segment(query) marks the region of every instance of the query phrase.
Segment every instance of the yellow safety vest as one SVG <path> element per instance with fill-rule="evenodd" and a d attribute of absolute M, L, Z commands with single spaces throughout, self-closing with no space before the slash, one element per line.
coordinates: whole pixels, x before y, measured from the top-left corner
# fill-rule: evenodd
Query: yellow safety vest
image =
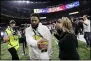
<path fill-rule="evenodd" d="M 12 48 L 13 47 L 17 50 L 19 47 L 19 37 L 17 35 L 14 35 L 10 36 L 8 44 L 8 48 Z M 11 34 L 12 34 L 13 30 L 10 30 L 10 28 L 8 28 L 7 27 L 6 32 L 8 35 Z"/>

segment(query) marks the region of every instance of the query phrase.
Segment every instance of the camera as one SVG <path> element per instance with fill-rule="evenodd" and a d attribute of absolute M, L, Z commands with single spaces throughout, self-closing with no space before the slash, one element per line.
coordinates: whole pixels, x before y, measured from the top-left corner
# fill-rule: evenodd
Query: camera
<path fill-rule="evenodd" d="M 13 35 L 17 35 L 17 30 L 14 26 L 13 31 Z"/>
<path fill-rule="evenodd" d="M 17 35 L 17 31 L 16 33 L 14 30 L 13 35 Z"/>

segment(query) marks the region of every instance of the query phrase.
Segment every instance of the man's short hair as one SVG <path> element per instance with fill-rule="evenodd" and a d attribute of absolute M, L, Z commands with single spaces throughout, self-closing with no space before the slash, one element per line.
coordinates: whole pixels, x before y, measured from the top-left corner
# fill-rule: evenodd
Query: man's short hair
<path fill-rule="evenodd" d="M 33 17 L 38 17 L 39 20 L 40 18 L 40 17 L 37 13 L 33 13 L 29 16 L 31 17 L 35 16 Z"/>
<path fill-rule="evenodd" d="M 16 22 L 14 20 L 10 20 L 9 24 L 15 24 Z"/>

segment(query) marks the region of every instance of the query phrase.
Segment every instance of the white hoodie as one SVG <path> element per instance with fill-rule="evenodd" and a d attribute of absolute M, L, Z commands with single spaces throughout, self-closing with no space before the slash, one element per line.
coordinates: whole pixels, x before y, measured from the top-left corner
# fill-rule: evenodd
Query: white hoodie
<path fill-rule="evenodd" d="M 40 23 L 39 24 L 37 30 L 44 38 L 48 40 L 48 51 L 46 52 L 41 52 L 40 48 L 39 50 L 37 44 L 37 39 L 36 41 L 33 37 L 34 33 L 32 28 L 30 24 L 30 27 L 26 28 L 25 32 L 27 44 L 28 44 L 29 52 L 30 59 L 49 59 L 50 54 L 51 56 L 52 50 L 52 36 L 49 29 L 48 30 L 47 26 L 43 25 Z"/>

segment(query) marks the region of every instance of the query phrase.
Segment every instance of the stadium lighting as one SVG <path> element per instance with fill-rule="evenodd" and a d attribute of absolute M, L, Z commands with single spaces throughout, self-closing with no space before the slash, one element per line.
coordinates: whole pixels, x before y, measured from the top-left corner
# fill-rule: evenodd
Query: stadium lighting
<path fill-rule="evenodd" d="M 26 1 L 26 3 L 29 3 L 29 1 Z"/>
<path fill-rule="evenodd" d="M 4 32 L 1 32 L 1 36 L 5 35 L 4 34 Z"/>
<path fill-rule="evenodd" d="M 26 1 L 22 0 L 24 1 L 20 0 L 22 1 L 17 1 L 15 2 L 22 3 L 29 3 L 29 1 Z"/>
<path fill-rule="evenodd" d="M 46 17 L 40 17 L 40 19 L 46 19 Z"/>
<path fill-rule="evenodd" d="M 16 1 L 20 3 L 23 1 Z"/>
<path fill-rule="evenodd" d="M 39 3 L 37 2 L 36 2 L 34 3 Z"/>
<path fill-rule="evenodd" d="M 34 3 L 32 1 L 29 3 Z"/>
<path fill-rule="evenodd" d="M 69 13 L 69 15 L 80 13 L 77 11 L 75 12 Z"/>
<path fill-rule="evenodd" d="M 27 1 L 23 1 L 21 2 L 25 2 Z"/>

